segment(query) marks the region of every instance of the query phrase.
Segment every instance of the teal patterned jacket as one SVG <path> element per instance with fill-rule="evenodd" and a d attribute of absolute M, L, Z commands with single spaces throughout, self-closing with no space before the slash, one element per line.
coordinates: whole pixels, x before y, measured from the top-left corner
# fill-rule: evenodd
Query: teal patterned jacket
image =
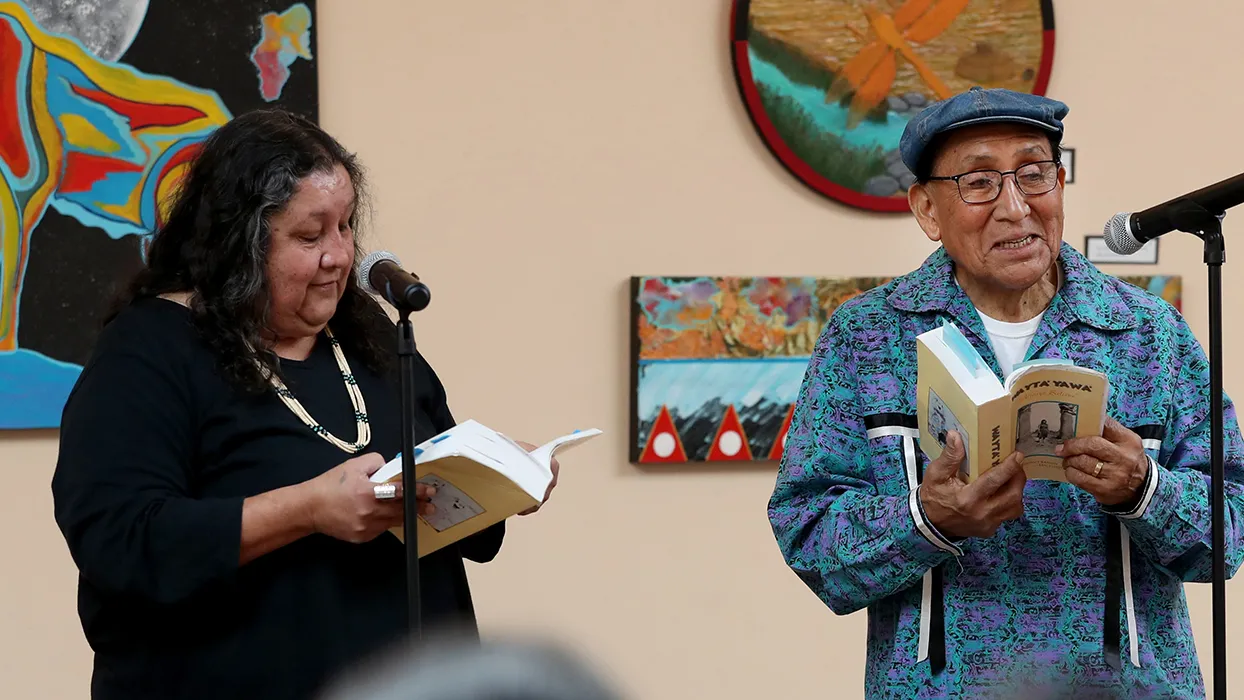
<path fill-rule="evenodd" d="M 916 417 L 916 336 L 948 319 L 956 323 L 999 376 L 1000 370 L 979 316 L 953 278 L 953 262 L 940 248 L 916 271 L 853 298 L 834 312 L 818 342 L 802 384 L 767 515 L 786 563 L 833 612 L 842 615 L 868 608 L 868 636 L 864 685 L 866 698 L 1014 698 L 1018 697 L 1201 698 L 1205 693 L 1183 589 L 1183 583 L 1211 580 L 1209 364 L 1203 350 L 1177 309 L 1152 294 L 1100 272 L 1077 251 L 1063 243 L 1059 258 L 1065 276 L 1033 339 L 1027 358 L 1065 358 L 1106 373 L 1112 385 L 1108 413 L 1143 438 L 1151 469 L 1136 504 L 1128 512 L 1107 512 L 1086 491 L 1062 482 L 1030 481 L 1025 489 L 1023 518 L 1003 524 L 994 537 L 950 541 L 929 524 L 919 506 L 918 485 L 927 459 L 919 448 Z M 1227 572 L 1232 577 L 1244 559 L 1244 451 L 1233 403 L 1224 396 Z M 1033 687 L 1056 695 L 1023 693 Z"/>

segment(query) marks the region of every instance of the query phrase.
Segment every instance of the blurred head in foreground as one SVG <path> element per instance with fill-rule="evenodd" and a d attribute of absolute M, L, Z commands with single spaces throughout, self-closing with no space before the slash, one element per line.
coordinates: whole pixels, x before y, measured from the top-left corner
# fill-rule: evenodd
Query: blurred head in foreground
<path fill-rule="evenodd" d="M 439 638 L 427 641 L 417 649 L 406 648 L 345 674 L 332 684 L 321 700 L 621 700 L 622 696 L 581 658 L 566 651 L 561 645 L 534 640 L 496 640 L 479 643 L 465 643 Z"/>

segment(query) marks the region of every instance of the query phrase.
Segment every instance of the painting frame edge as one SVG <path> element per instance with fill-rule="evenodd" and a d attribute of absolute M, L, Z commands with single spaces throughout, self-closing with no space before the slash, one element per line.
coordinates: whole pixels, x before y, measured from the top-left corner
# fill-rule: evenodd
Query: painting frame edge
<path fill-rule="evenodd" d="M 629 354 L 629 391 L 628 400 L 629 404 L 628 417 L 628 461 L 633 465 L 639 465 L 643 450 L 638 445 L 640 422 L 638 415 L 639 365 L 641 344 L 638 332 L 639 314 L 638 294 L 643 276 L 631 276 L 628 284 L 629 324 L 628 330 Z"/>

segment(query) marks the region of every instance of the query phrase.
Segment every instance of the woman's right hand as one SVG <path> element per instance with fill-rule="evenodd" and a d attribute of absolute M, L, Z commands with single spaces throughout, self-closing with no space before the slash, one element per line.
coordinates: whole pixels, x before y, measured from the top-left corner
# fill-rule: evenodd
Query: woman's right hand
<path fill-rule="evenodd" d="M 367 453 L 348 460 L 319 476 L 304 483 L 306 488 L 310 515 L 313 530 L 347 542 L 358 543 L 370 541 L 388 529 L 404 525 L 404 506 L 402 485 L 398 482 L 397 497 L 389 500 L 379 500 L 375 497 L 374 484 L 369 477 L 385 464 L 385 460 L 378 453 Z M 428 501 L 435 492 L 434 488 L 418 483 L 416 493 L 420 515 L 430 515 L 435 509 Z"/>

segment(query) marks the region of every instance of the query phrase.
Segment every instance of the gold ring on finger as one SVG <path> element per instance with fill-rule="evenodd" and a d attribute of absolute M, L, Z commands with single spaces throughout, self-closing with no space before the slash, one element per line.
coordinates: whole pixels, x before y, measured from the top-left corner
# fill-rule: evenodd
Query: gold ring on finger
<path fill-rule="evenodd" d="M 1103 462 L 1098 461 L 1092 474 L 1095 478 L 1099 477 L 1103 467 Z"/>

